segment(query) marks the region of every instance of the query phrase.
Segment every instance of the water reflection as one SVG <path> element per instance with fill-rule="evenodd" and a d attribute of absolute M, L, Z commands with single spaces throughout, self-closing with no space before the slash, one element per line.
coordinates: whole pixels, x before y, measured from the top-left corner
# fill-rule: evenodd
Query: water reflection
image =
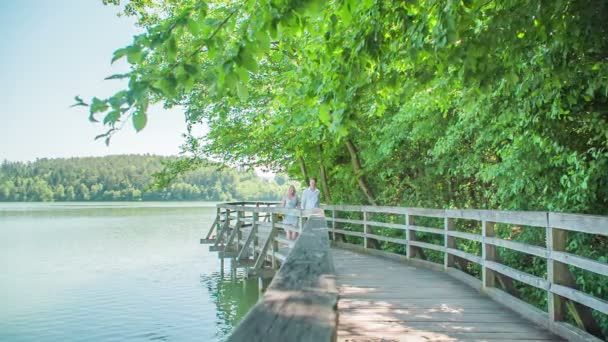
<path fill-rule="evenodd" d="M 214 220 L 215 208 L 210 205 L 180 207 L 176 204 L 113 204 L 93 205 L 89 203 L 64 205 L 32 204 L 0 204 L 0 341 L 140 341 L 159 340 L 182 341 L 223 341 L 259 297 L 260 286 L 257 279 L 246 279 L 243 270 L 234 268 L 229 260 L 221 261 L 216 254 L 208 251 L 208 246 L 198 243 Z"/>
<path fill-rule="evenodd" d="M 222 341 L 227 338 L 232 330 L 255 304 L 263 292 L 270 283 L 271 279 L 267 279 L 252 277 L 247 279 L 245 269 L 235 267 L 238 263 L 233 259 L 220 259 L 220 270 L 209 275 L 203 274 L 200 279 L 203 287 L 207 290 L 216 306 L 216 328 L 218 340 Z"/>

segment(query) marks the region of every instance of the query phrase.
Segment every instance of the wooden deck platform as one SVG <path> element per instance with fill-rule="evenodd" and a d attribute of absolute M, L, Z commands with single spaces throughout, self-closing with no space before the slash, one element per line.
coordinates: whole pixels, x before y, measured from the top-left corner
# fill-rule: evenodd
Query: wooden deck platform
<path fill-rule="evenodd" d="M 362 341 L 409 341 L 413 342 L 452 341 L 564 341 L 562 339 L 537 326 L 510 310 L 457 280 L 444 273 L 422 268 L 418 268 L 387 259 L 335 248 L 332 251 L 339 287 L 337 340 L 353 342 Z"/>

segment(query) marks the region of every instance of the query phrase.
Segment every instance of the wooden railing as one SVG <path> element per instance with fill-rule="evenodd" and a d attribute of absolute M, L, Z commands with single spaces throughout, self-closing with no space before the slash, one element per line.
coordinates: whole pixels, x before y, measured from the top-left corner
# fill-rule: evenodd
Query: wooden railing
<path fill-rule="evenodd" d="M 247 267 L 248 276 L 260 275 L 262 276 L 271 275 L 285 259 L 295 242 L 287 239 L 280 233 L 290 231 L 301 233 L 305 218 L 314 213 L 309 211 L 281 208 L 279 202 L 233 202 L 218 204 L 215 219 L 205 238 L 200 243 L 211 244 L 210 250 L 220 252 L 221 257 L 235 257 L 239 264 Z M 291 215 L 298 218 L 298 224 L 295 226 L 283 224 L 279 219 L 279 215 Z M 282 250 L 280 246 L 287 246 Z"/>
<path fill-rule="evenodd" d="M 330 252 L 329 237 L 327 226 L 322 210 L 307 210 L 278 208 L 275 202 L 238 202 L 234 203 L 218 204 L 216 218 L 206 238 L 200 241 L 212 245 L 209 249 L 219 251 L 222 257 L 235 257 L 238 265 L 247 267 L 248 275 L 264 276 L 269 273 L 275 276 L 261 299 L 248 313 L 232 333 L 227 341 L 335 341 L 337 322 L 337 313 L 336 306 L 338 294 L 333 263 Z M 279 222 L 279 215 L 292 215 L 300 218 L 297 226 L 286 225 Z M 295 242 L 282 237 L 283 231 L 297 231 L 300 235 Z M 279 245 L 285 246 L 284 250 L 279 250 Z M 280 269 L 275 272 L 280 263 Z"/>
<path fill-rule="evenodd" d="M 292 250 L 273 279 L 260 301 L 251 309 L 232 333 L 227 341 L 334 341 L 337 329 L 337 312 L 336 307 L 338 296 L 335 278 L 335 272 L 331 256 L 328 235 L 325 219 L 322 215 L 315 217 L 311 217 L 306 223 Z"/>
<path fill-rule="evenodd" d="M 591 313 L 589 308 L 608 315 L 608 302 L 578 289 L 569 269 L 572 266 L 604 276 L 608 276 L 608 264 L 566 252 L 568 233 L 573 232 L 591 234 L 604 237 L 608 236 L 608 217 L 544 212 L 518 212 L 475 210 L 454 210 L 369 206 L 324 205 L 332 239 L 336 241 L 337 235 L 360 237 L 361 244 L 354 249 L 400 259 L 424 266 L 443 270 L 478 289 L 537 323 L 570 340 L 598 341 L 595 337 L 585 331 L 589 329 Z M 503 248 L 546 259 L 546 278 L 530 274 L 506 265 L 501 262 L 497 248 Z M 515 280 L 547 292 L 547 313 L 497 288 L 497 281 L 503 284 L 508 280 Z M 497 223 L 543 229 L 546 240 L 545 246 L 532 245 L 498 237 L 495 230 Z M 404 247 L 404 254 L 383 252 L 370 245 L 379 241 L 389 242 Z M 457 247 L 456 238 L 481 244 L 480 255 L 461 250 Z M 481 268 L 480 279 L 464 272 L 457 268 L 463 261 L 477 265 Z M 443 264 L 438 264 L 420 259 L 426 249 L 443 253 Z M 467 224 L 480 226 L 480 234 L 455 230 L 457 220 L 466 220 Z M 418 241 L 417 232 L 437 234 L 440 238 L 441 244 Z M 578 327 L 566 323 L 566 303 L 577 316 Z M 443 221 L 442 227 L 429 227 L 418 223 L 426 218 Z M 401 232 L 395 237 L 374 234 L 374 230 L 380 228 Z M 380 222 L 369 219 L 372 215 L 379 216 L 384 215 L 391 218 Z M 353 248 L 353 243 L 335 242 L 340 247 Z M 359 216 L 354 219 L 347 216 Z"/>

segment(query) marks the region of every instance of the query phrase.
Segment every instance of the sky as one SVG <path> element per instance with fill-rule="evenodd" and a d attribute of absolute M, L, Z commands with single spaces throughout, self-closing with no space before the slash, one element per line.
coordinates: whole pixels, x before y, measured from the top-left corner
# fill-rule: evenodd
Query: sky
<path fill-rule="evenodd" d="M 127 62 L 110 63 L 113 51 L 130 44 L 133 35 L 139 32 L 132 18 L 116 16 L 119 7 L 102 5 L 101 0 L 0 0 L 0 119 L 0 160 L 19 161 L 32 161 L 38 158 L 97 156 L 113 154 L 142 153 L 173 155 L 178 153 L 185 127 L 183 113 L 178 109 L 164 110 L 158 106 L 150 110 L 147 127 L 137 134 L 129 124 L 114 137 L 108 148 L 102 140 L 94 141 L 96 135 L 106 131 L 102 125 L 89 123 L 87 109 L 83 107 L 69 108 L 74 102 L 74 96 L 79 95 L 86 101 L 95 96 L 102 98 L 126 87 L 126 82 L 114 80 L 104 81 L 105 77 L 128 70 Z"/>

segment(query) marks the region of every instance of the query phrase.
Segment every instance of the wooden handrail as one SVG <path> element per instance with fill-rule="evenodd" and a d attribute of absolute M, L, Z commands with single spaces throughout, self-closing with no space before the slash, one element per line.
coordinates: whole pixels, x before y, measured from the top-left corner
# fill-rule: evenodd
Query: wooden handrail
<path fill-rule="evenodd" d="M 608 302 L 602 299 L 578 290 L 567 266 L 573 266 L 608 277 L 608 264 L 565 252 L 567 232 L 577 232 L 604 236 L 608 236 L 608 217 L 603 216 L 540 212 L 505 211 L 489 210 L 463 210 L 343 205 L 323 205 L 322 209 L 329 213 L 327 218 L 334 241 L 336 234 L 348 235 L 363 238 L 362 248 L 371 252 L 388 256 L 393 253 L 378 251 L 368 247 L 368 239 L 387 241 L 405 246 L 407 251 L 405 258 L 417 264 L 437 269 L 439 265 L 414 258 L 413 248 L 430 249 L 444 253 L 444 263 L 442 268 L 450 274 L 487 293 L 496 300 L 506 305 L 568 339 L 589 341 L 597 339 L 583 330 L 564 322 L 566 300 L 570 300 L 579 305 L 596 310 L 604 314 L 608 314 Z M 501 291 L 496 291 L 494 280 L 496 275 L 505 276 L 546 291 L 548 300 L 548 312 L 542 312 L 531 305 Z M 495 247 L 501 247 L 547 259 L 547 278 L 541 278 L 512 268 L 502 264 L 496 257 Z M 497 238 L 494 234 L 493 226 L 498 223 L 539 227 L 546 232 L 546 246 L 539 246 Z M 454 257 L 458 257 L 480 266 L 482 270 L 482 281 L 454 267 Z M 482 232 L 478 234 L 453 230 L 454 219 L 464 219 L 481 223 Z M 469 240 L 481 244 L 481 256 L 458 250 L 454 238 Z M 373 234 L 369 229 L 370 226 L 395 229 L 404 231 L 404 238 L 388 238 Z M 414 217 L 444 218 L 444 229 L 419 226 L 414 223 Z M 436 234 L 443 237 L 443 245 L 417 241 L 414 236 L 416 231 Z M 395 215 L 403 215 L 402 222 L 381 222 L 370 220 L 368 213 Z M 362 219 L 347 219 L 338 217 L 335 212 L 361 213 Z M 343 228 L 339 229 L 336 223 L 360 227 L 356 232 Z M 349 244 L 339 243 L 342 247 Z"/>
<path fill-rule="evenodd" d="M 608 315 L 608 302 L 578 289 L 567 267 L 573 266 L 608 277 L 608 264 L 566 252 L 567 233 L 574 232 L 608 236 L 608 217 L 601 216 L 540 212 L 435 209 L 398 207 L 341 205 L 323 205 L 321 211 L 279 208 L 280 202 L 234 202 L 218 204 L 216 217 L 212 229 L 219 229 L 214 240 L 211 230 L 205 240 L 221 246 L 228 245 L 236 240 L 238 258 L 243 257 L 252 245 L 254 261 L 253 273 L 268 261 L 275 267 L 281 260 L 281 268 L 260 303 L 255 306 L 233 333 L 230 340 L 324 340 L 335 330 L 335 319 L 322 318 L 322 322 L 309 315 L 317 304 L 323 310 L 334 301 L 336 292 L 328 246 L 329 235 L 339 247 L 357 246 L 336 242 L 336 235 L 356 236 L 362 239 L 361 251 L 391 257 L 398 255 L 375 249 L 370 242 L 385 241 L 404 246 L 406 251 L 405 259 L 414 264 L 441 270 L 488 294 L 492 298 L 569 340 L 599 341 L 590 334 L 565 322 L 566 301 L 570 301 L 578 307 L 596 310 Z M 547 259 L 547 277 L 539 277 L 505 265 L 498 258 L 497 247 L 503 248 Z M 503 281 L 513 279 L 547 292 L 548 312 L 544 312 L 504 291 L 496 289 L 497 280 Z M 499 238 L 494 231 L 495 224 L 525 225 L 545 229 L 546 246 L 540 246 Z M 299 217 L 300 225 L 292 229 L 304 230 L 287 255 L 278 251 L 279 242 L 286 240 L 277 235 L 280 229 L 291 230 L 288 226 L 281 224 L 277 219 L 279 214 Z M 455 220 L 477 221 L 481 228 L 480 234 L 455 230 Z M 462 260 L 481 266 L 481 280 L 455 267 Z M 456 238 L 471 241 L 481 246 L 481 256 L 458 249 Z M 424 256 L 424 250 L 443 252 L 444 258 L 442 265 L 422 260 L 415 256 Z M 420 241 L 415 232 L 435 234 L 443 239 L 442 244 Z M 443 219 L 443 228 L 425 227 L 420 217 Z M 403 236 L 391 237 L 374 234 L 376 228 L 385 228 L 401 231 Z M 298 274 L 302 262 L 311 262 L 326 269 L 309 269 L 310 274 Z M 245 224 L 253 228 L 244 243 L 239 244 L 240 230 Z M 340 218 L 337 212 L 357 213 L 362 219 Z M 374 218 L 374 214 L 387 214 L 394 218 L 387 223 Z M 346 230 L 343 225 L 362 227 L 357 231 Z M 307 293 L 302 284 L 309 284 L 314 293 Z M 321 212 L 328 213 L 327 218 L 315 217 Z M 302 229 L 303 219 L 313 216 Z M 263 227 L 267 234 L 259 234 L 258 227 Z M 322 330 L 323 339 L 313 335 Z M 321 271 L 325 274 L 322 282 L 319 275 Z M 318 298 L 317 290 L 325 294 Z M 313 260 L 315 255 L 323 260 Z M 264 240 L 258 247 L 258 239 Z M 322 311 L 328 315 L 333 311 Z"/>
<path fill-rule="evenodd" d="M 273 279 L 262 298 L 248 313 L 232 333 L 227 341 L 334 341 L 337 327 L 337 313 L 336 306 L 338 295 L 335 279 L 335 272 L 330 252 L 327 224 L 323 216 L 312 216 L 308 220 L 294 246 L 292 250 Z"/>

